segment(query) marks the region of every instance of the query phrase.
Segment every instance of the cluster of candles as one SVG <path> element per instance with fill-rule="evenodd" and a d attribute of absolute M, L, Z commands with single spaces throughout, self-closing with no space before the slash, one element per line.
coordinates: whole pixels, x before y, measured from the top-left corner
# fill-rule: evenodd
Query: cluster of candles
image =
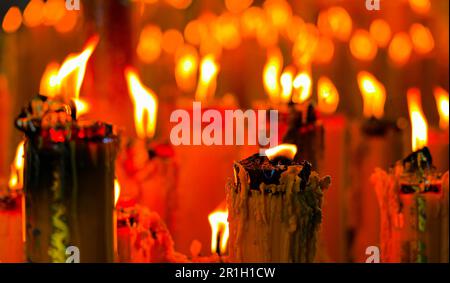
<path fill-rule="evenodd" d="M 258 43 L 267 48 L 267 58 L 262 71 L 262 83 L 268 99 L 252 103 L 255 109 L 275 109 L 279 111 L 280 142 L 290 143 L 274 149 L 275 153 L 260 162 L 280 171 L 280 184 L 275 186 L 271 179 L 257 184 L 253 190 L 242 184 L 252 184 L 254 174 L 265 173 L 266 167 L 253 168 L 255 147 L 227 148 L 218 154 L 204 146 L 192 149 L 178 148 L 155 138 L 159 105 L 157 93 L 143 84 L 136 69 L 129 67 L 122 71 L 134 110 L 136 138 L 121 136 L 111 127 L 111 136 L 100 130 L 101 139 L 89 141 L 102 148 L 105 139 L 114 137 L 114 147 L 102 150 L 75 148 L 71 158 L 99 158 L 109 166 L 102 177 L 87 174 L 96 166 L 78 169 L 90 182 L 87 187 L 104 187 L 104 195 L 83 195 L 82 191 L 74 193 L 79 201 L 90 198 L 97 203 L 106 203 L 107 215 L 92 211 L 75 212 L 86 224 L 69 221 L 69 226 L 57 227 L 58 218 L 37 234 L 28 227 L 40 226 L 32 216 L 47 202 L 17 214 L 14 238 L 26 240 L 28 261 L 63 261 L 63 246 L 72 241 L 93 252 L 81 255 L 84 261 L 154 262 L 161 261 L 261 261 L 312 262 L 316 254 L 330 253 L 337 262 L 349 256 L 355 261 L 363 261 L 366 246 L 380 244 L 386 248 L 385 220 L 383 199 L 376 193 L 384 190 L 380 175 L 371 176 L 376 167 L 387 169 L 408 152 L 404 137 L 408 133 L 404 123 L 384 120 L 384 107 L 387 97 L 385 86 L 369 71 L 360 71 L 355 79 L 362 95 L 364 120 L 353 121 L 335 112 L 339 104 L 339 92 L 330 77 L 320 75 L 315 86 L 312 74 L 312 63 L 328 63 L 333 59 L 334 47 L 333 40 L 348 41 L 351 54 L 358 60 L 371 62 L 379 48 L 387 48 L 389 57 L 396 65 L 405 65 L 413 50 L 419 54 L 429 54 L 433 48 L 434 42 L 429 30 L 421 24 L 412 25 L 409 33 L 403 32 L 392 35 L 388 24 L 383 19 L 373 21 L 368 32 L 359 28 L 352 32 L 351 18 L 345 9 L 336 6 L 323 10 L 319 15 L 317 25 L 305 23 L 300 17 L 294 16 L 288 3 L 281 0 L 266 1 L 264 8 L 250 7 L 253 1 L 225 1 L 232 14 L 226 13 L 216 18 L 205 16 L 187 23 L 184 36 L 177 30 L 162 32 L 158 26 L 149 25 L 142 30 L 136 52 L 141 61 L 148 64 L 156 61 L 162 48 L 175 56 L 174 78 L 178 89 L 184 92 L 194 92 L 195 100 L 205 103 L 210 109 L 238 108 L 235 101 L 220 100 L 214 96 L 220 69 L 221 49 L 232 49 L 239 45 L 241 37 L 257 37 Z M 101 38 L 93 35 L 80 53 L 69 55 L 62 64 L 51 62 L 43 73 L 39 93 L 47 99 L 62 99 L 72 106 L 73 118 L 83 125 L 85 115 L 93 111 L 80 95 L 87 64 Z M 408 89 L 407 100 L 411 123 L 412 152 L 419 152 L 428 146 L 438 173 L 448 169 L 448 92 L 436 86 L 434 95 L 440 118 L 439 129 L 429 129 L 421 104 L 420 91 L 415 88 Z M 30 203 L 38 203 L 49 196 L 38 193 L 50 185 L 32 176 L 30 166 L 24 174 L 24 167 L 33 165 L 32 144 L 27 136 L 27 144 L 19 143 L 7 190 L 13 196 L 14 210 L 26 210 L 21 202 L 22 189 L 33 181 L 43 186 L 25 188 L 25 198 Z M 265 195 L 276 191 L 285 194 L 307 190 L 317 202 L 311 205 L 315 215 L 282 210 L 285 199 L 274 197 L 268 201 Z M 224 187 L 234 164 L 228 160 L 242 160 L 234 163 L 235 180 L 226 184 L 227 200 L 213 211 L 200 207 L 194 212 L 197 197 L 219 201 L 216 190 Z M 106 222 L 99 233 L 107 246 L 100 249 L 90 248 L 82 234 L 96 221 Z M 211 224 L 211 256 L 202 256 L 201 246 L 205 239 L 205 229 L 193 230 L 191 217 L 198 220 L 198 214 Z M 282 51 L 274 43 L 273 33 L 292 40 L 292 65 L 285 65 Z M 312 162 L 315 171 L 331 175 L 333 182 L 322 207 L 322 190 L 330 186 L 329 177 L 320 178 L 316 172 L 306 174 L 307 161 Z M 410 254 L 399 258 L 394 250 L 385 261 L 426 261 L 423 255 L 417 258 Z M 36 241 L 29 240 L 41 236 L 49 238 L 50 252 L 36 250 Z M 207 159 L 216 167 L 210 177 L 196 167 Z M 4 18 L 3 29 L 12 33 L 15 16 L 13 10 Z M 300 193 L 289 198 L 291 208 L 305 207 L 305 201 Z M 294 229 L 275 216 L 288 214 L 299 220 Z M 185 256 L 174 250 L 179 242 L 184 247 L 189 245 L 191 256 Z M 72 197 L 69 202 L 59 201 L 56 211 L 72 208 Z M 188 7 L 191 1 L 168 1 L 180 9 Z M 59 136 L 50 130 L 50 142 L 67 142 Z M 358 204 L 349 216 L 345 209 L 345 202 Z M 346 243 L 347 229 L 354 233 L 354 243 Z M 8 260 L 23 261 L 16 249 Z M 55 228 L 70 232 L 64 235 L 52 235 Z M 22 228 L 21 214 L 27 214 L 27 226 Z M 84 131 L 75 130 L 78 139 L 86 139 Z M 415 1 L 409 1 L 412 8 L 424 12 Z M 322 221 L 323 244 L 317 235 Z M 439 193 L 446 194 L 444 177 Z M 316 105 L 312 101 L 312 91 L 317 90 Z M 426 206 L 436 206 L 426 195 Z M 62 159 L 67 168 L 72 168 L 69 160 Z M 372 189 L 371 178 L 375 180 L 377 191 Z M 300 219 L 310 224 L 308 229 Z M 252 196 L 247 199 L 241 191 Z M 263 20 L 270 17 L 270 25 Z M 200 234 L 201 242 L 194 239 Z M 431 261 L 437 260 L 427 254 Z M 168 49 L 165 40 L 171 43 Z"/>

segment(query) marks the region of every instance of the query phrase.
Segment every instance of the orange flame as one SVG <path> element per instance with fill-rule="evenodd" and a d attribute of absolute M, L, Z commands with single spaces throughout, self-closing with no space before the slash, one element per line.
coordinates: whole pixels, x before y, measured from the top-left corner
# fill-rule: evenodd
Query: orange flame
<path fill-rule="evenodd" d="M 61 86 L 64 97 L 68 97 L 78 99 L 79 97 L 81 86 L 83 82 L 87 64 L 88 61 L 95 49 L 99 41 L 99 36 L 95 35 L 89 39 L 84 49 L 81 53 L 76 54 L 72 54 L 67 57 L 61 66 L 58 73 L 58 81 Z M 74 74 L 75 78 L 70 78 Z M 75 81 L 70 81 L 72 79 Z"/>
<path fill-rule="evenodd" d="M 292 99 L 291 98 L 293 87 L 294 72 L 294 68 L 292 67 L 287 67 L 281 75 L 280 77 L 281 91 L 281 98 L 282 102 L 288 102 Z"/>
<path fill-rule="evenodd" d="M 12 189 L 22 189 L 23 187 L 23 181 L 24 159 L 24 141 L 21 141 L 17 147 L 15 156 L 14 161 L 11 167 L 11 173 L 9 181 L 9 188 Z"/>
<path fill-rule="evenodd" d="M 121 189 L 120 184 L 117 178 L 115 178 L 114 183 L 114 204 L 116 208 L 120 195 Z"/>
<path fill-rule="evenodd" d="M 362 71 L 358 73 L 357 77 L 359 88 L 363 97 L 363 113 L 366 118 L 374 117 L 379 119 L 383 117 L 384 113 L 384 107 L 386 98 L 386 94 L 384 86 L 371 74 L 365 71 Z"/>
<path fill-rule="evenodd" d="M 415 13 L 425 15 L 423 14 L 428 14 L 431 8 L 431 4 L 429 0 L 409 0 L 409 3 L 411 8 Z"/>
<path fill-rule="evenodd" d="M 374 59 L 377 53 L 378 48 L 376 42 L 368 31 L 361 29 L 357 29 L 353 35 L 350 40 L 350 45 L 349 43 L 350 50 L 353 56 L 357 59 L 365 61 L 370 61 Z"/>
<path fill-rule="evenodd" d="M 265 150 L 265 153 L 269 160 L 273 160 L 277 157 L 284 157 L 293 160 L 297 152 L 297 146 L 293 144 L 281 144 L 279 145 Z"/>
<path fill-rule="evenodd" d="M 293 102 L 297 103 L 301 103 L 306 101 L 307 100 L 311 97 L 311 93 L 312 81 L 310 74 L 306 71 L 305 71 L 298 73 L 294 80 L 293 85 L 295 92 L 292 98 Z"/>
<path fill-rule="evenodd" d="M 175 70 L 175 76 L 176 82 L 179 88 L 184 91 L 190 91 L 195 88 L 196 78 L 198 67 L 198 56 L 197 52 L 195 48 L 189 45 L 185 45 L 178 50 L 175 55 L 176 59 Z"/>
<path fill-rule="evenodd" d="M 62 96 L 67 99 L 72 99 L 77 107 L 77 117 L 87 113 L 89 108 L 87 103 L 79 98 L 81 88 L 84 78 L 88 61 L 95 49 L 99 41 L 98 34 L 89 39 L 83 51 L 77 54 L 72 54 L 67 57 L 61 66 L 57 62 L 52 62 L 48 64 L 41 79 L 40 88 L 40 93 L 48 97 Z"/>
<path fill-rule="evenodd" d="M 267 61 L 264 67 L 263 74 L 263 81 L 265 90 L 269 97 L 272 102 L 278 102 L 279 95 L 280 91 L 279 78 L 281 70 L 283 63 L 283 58 L 280 50 L 278 48 L 272 49 L 268 51 Z"/>
<path fill-rule="evenodd" d="M 218 63 L 215 60 L 213 55 L 210 54 L 203 57 L 200 64 L 200 76 L 196 92 L 195 97 L 197 101 L 205 102 L 214 95 L 215 90 L 216 86 L 216 80 L 219 69 Z"/>
<path fill-rule="evenodd" d="M 412 150 L 416 151 L 426 146 L 428 139 L 428 124 L 422 109 L 421 97 L 420 90 L 416 88 L 410 88 L 407 92 L 407 100 L 409 113 L 411 122 L 412 136 Z"/>
<path fill-rule="evenodd" d="M 440 87 L 436 87 L 434 90 L 434 95 L 438 110 L 440 118 L 440 122 L 439 124 L 441 129 L 444 129 L 442 130 L 448 129 L 449 125 L 449 96 L 448 92 L 444 89 Z"/>
<path fill-rule="evenodd" d="M 128 66 L 125 71 L 125 77 L 127 81 L 128 89 L 134 105 L 134 115 L 136 131 L 139 138 L 152 138 L 155 132 L 157 115 L 158 100 L 154 92 L 143 85 L 138 76 L 136 70 Z M 147 121 L 144 121 L 145 117 L 147 112 Z"/>
<path fill-rule="evenodd" d="M 431 52 L 434 48 L 435 44 L 433 36 L 428 28 L 418 23 L 414 23 L 410 28 L 410 34 L 414 49 L 419 54 L 426 54 Z"/>
<path fill-rule="evenodd" d="M 220 208 L 214 211 L 208 215 L 208 219 L 211 227 L 212 232 L 211 239 L 211 251 L 213 254 L 217 253 L 222 254 L 226 251 L 229 235 L 228 214 L 228 210 Z M 220 243 L 218 243 L 218 239 L 220 239 Z M 216 249 L 219 247 L 219 250 Z"/>
<path fill-rule="evenodd" d="M 319 78 L 318 83 L 318 88 L 317 92 L 318 96 L 318 108 L 321 113 L 331 114 L 335 112 L 338 106 L 339 102 L 339 94 L 336 88 L 331 80 L 327 77 L 324 76 Z"/>
<path fill-rule="evenodd" d="M 60 90 L 60 82 L 58 76 L 60 66 L 57 62 L 52 62 L 47 65 L 47 66 L 41 79 L 40 86 L 40 94 L 44 95 L 48 97 L 54 97 L 58 95 Z"/>

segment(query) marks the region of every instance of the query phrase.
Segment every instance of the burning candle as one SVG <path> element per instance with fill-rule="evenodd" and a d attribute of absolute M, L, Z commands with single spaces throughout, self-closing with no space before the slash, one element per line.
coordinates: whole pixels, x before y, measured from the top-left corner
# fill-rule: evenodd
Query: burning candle
<path fill-rule="evenodd" d="M 421 107 L 420 90 L 413 88 L 408 90 L 407 96 L 412 132 L 411 141 L 413 153 L 395 165 L 388 173 L 378 168 L 372 176 L 380 207 L 381 219 L 381 240 L 382 258 L 384 262 L 448 262 L 448 205 L 448 172 L 444 175 L 438 172 L 433 165 L 432 155 L 427 147 L 428 139 L 428 126 Z"/>
<path fill-rule="evenodd" d="M 328 176 L 321 179 L 316 172 L 311 170 L 311 165 L 306 161 L 300 163 L 293 160 L 297 150 L 296 146 L 284 144 L 266 151 L 266 157 L 256 154 L 234 164 L 235 179 L 227 184 L 227 204 L 229 212 L 229 253 L 231 262 L 313 262 L 315 254 L 318 232 L 322 216 L 321 212 L 323 189 L 328 188 L 332 179 Z M 301 209 L 307 206 L 309 210 Z"/>
<path fill-rule="evenodd" d="M 229 235 L 228 216 L 228 212 L 226 208 L 222 208 L 220 207 L 208 215 L 208 220 L 210 224 L 212 232 L 211 235 L 211 251 L 213 255 L 216 254 L 220 256 L 225 254 L 227 247 Z"/>
<path fill-rule="evenodd" d="M 433 162 L 439 172 L 446 172 L 449 168 L 449 157 L 448 159 L 449 151 L 449 96 L 447 91 L 437 86 L 434 90 L 434 95 L 438 112 L 440 117 L 439 124 L 439 128 L 430 127 L 429 132 L 429 141 L 428 146 L 433 157 L 434 157 Z"/>
<path fill-rule="evenodd" d="M 176 189 L 177 185 L 178 167 L 174 159 L 174 152 L 171 146 L 158 142 L 154 141 L 154 136 L 156 131 L 158 104 L 158 100 L 154 92 L 143 85 L 135 70 L 128 67 L 125 71 L 129 92 L 134 104 L 134 114 L 135 126 L 138 139 L 132 140 L 125 140 L 123 149 L 118 158 L 118 178 L 123 181 L 125 193 L 130 194 L 129 190 L 136 188 L 136 192 L 130 197 L 135 199 L 137 203 L 160 215 L 161 219 L 167 223 L 170 230 L 175 229 L 175 212 L 177 197 Z"/>
<path fill-rule="evenodd" d="M 16 154 L 12 165 L 11 166 L 11 172 L 8 184 L 0 183 L 0 223 L 3 223 L 0 226 L 0 262 L 23 262 L 24 260 L 23 245 L 25 240 L 24 237 L 24 222 L 22 218 L 24 217 L 23 209 L 25 208 L 23 204 L 23 179 L 24 157 L 24 142 L 20 142 L 17 147 Z"/>
<path fill-rule="evenodd" d="M 352 180 L 350 208 L 349 221 L 350 228 L 353 229 L 354 239 L 351 249 L 352 260 L 356 262 L 364 262 L 366 258 L 365 250 L 369 246 L 376 246 L 379 242 L 379 232 L 380 226 L 379 211 L 375 191 L 371 188 L 372 184 L 368 181 L 375 167 L 387 167 L 394 163 L 402 157 L 403 146 L 402 145 L 402 133 L 395 123 L 384 119 L 384 110 L 386 98 L 386 91 L 382 83 L 374 76 L 370 72 L 362 71 L 357 74 L 357 81 L 363 100 L 363 110 L 364 120 L 352 123 L 351 136 L 352 136 L 351 153 L 352 158 L 351 165 L 350 176 Z"/>
<path fill-rule="evenodd" d="M 76 120 L 81 115 L 77 111 L 74 100 L 78 99 L 87 63 L 98 42 L 98 37 L 93 37 L 81 53 L 68 56 L 59 69 L 49 77 L 54 88 L 53 98 L 40 95 L 33 99 L 16 120 L 16 126 L 26 134 L 25 153 L 24 186 L 26 209 L 26 251 L 27 259 L 32 262 L 66 262 L 66 250 L 70 245 L 79 248 L 81 262 L 112 262 L 114 258 L 114 164 L 118 140 L 111 125 L 99 122 Z"/>
<path fill-rule="evenodd" d="M 324 156 L 326 160 L 322 160 L 320 169 L 322 173 L 333 177 L 332 189 L 328 191 L 324 198 L 323 211 L 324 218 L 322 226 L 322 240 L 319 244 L 319 249 L 324 249 L 324 254 L 330 261 L 337 262 L 345 262 L 348 250 L 347 243 L 348 245 L 346 230 L 347 221 L 346 204 L 346 197 L 348 186 L 348 164 L 347 166 L 348 151 L 347 142 L 349 137 L 348 128 L 348 122 L 345 116 L 340 114 L 335 113 L 339 103 L 339 94 L 333 83 L 328 77 L 323 76 L 319 78 L 317 88 L 317 108 L 321 115 L 324 127 Z"/>

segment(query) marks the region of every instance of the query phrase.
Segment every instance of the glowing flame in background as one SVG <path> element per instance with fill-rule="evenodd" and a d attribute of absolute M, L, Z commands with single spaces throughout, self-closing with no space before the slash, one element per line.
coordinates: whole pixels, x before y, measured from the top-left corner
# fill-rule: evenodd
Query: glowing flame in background
<path fill-rule="evenodd" d="M 339 102 L 339 94 L 336 88 L 333 83 L 328 77 L 323 76 L 319 78 L 318 83 L 317 96 L 318 94 L 318 110 L 323 113 L 327 114 L 331 114 L 335 112 L 338 106 Z"/>
<path fill-rule="evenodd" d="M 440 120 L 439 124 L 441 129 L 444 130 L 449 128 L 449 96 L 448 92 L 444 89 L 440 87 L 436 87 L 434 90 L 434 95 L 436 103 L 440 118 Z"/>
<path fill-rule="evenodd" d="M 293 87 L 294 73 L 294 68 L 292 67 L 287 67 L 283 72 L 280 77 L 281 93 L 281 101 L 286 103 L 290 101 L 291 99 Z"/>
<path fill-rule="evenodd" d="M 412 138 L 412 150 L 415 151 L 419 150 L 426 146 L 428 141 L 428 124 L 422 109 L 421 96 L 420 90 L 417 88 L 410 88 L 407 92 L 407 100 L 409 113 L 411 122 Z"/>
<path fill-rule="evenodd" d="M 156 96 L 154 92 L 150 89 L 144 86 L 140 80 L 135 69 L 128 67 L 125 71 L 125 76 L 130 96 L 134 105 L 134 117 L 137 136 L 140 138 L 152 138 L 155 133 L 157 114 L 158 101 Z"/>
<path fill-rule="evenodd" d="M 269 160 L 272 160 L 278 157 L 284 157 L 293 160 L 297 152 L 297 146 L 293 144 L 281 144 L 279 145 L 265 150 L 265 153 Z"/>
<path fill-rule="evenodd" d="M 292 101 L 296 103 L 302 103 L 308 100 L 311 96 L 312 80 L 311 76 L 308 71 L 304 71 L 299 73 L 298 73 L 293 82 L 294 94 L 292 97 Z"/>
<path fill-rule="evenodd" d="M 266 63 L 264 67 L 263 74 L 263 82 L 264 88 L 269 97 L 270 100 L 275 103 L 279 101 L 280 88 L 279 79 L 283 62 L 283 58 L 280 50 L 277 48 L 268 50 Z"/>
<path fill-rule="evenodd" d="M 121 188 L 120 184 L 117 178 L 115 178 L 114 181 L 114 206 L 116 207 L 120 196 Z"/>
<path fill-rule="evenodd" d="M 221 209 L 217 209 L 208 215 L 208 219 L 211 227 L 212 232 L 211 239 L 211 251 L 214 255 L 216 253 L 223 254 L 226 250 L 229 237 L 228 213 L 228 210 L 220 208 Z M 221 250 L 217 250 L 218 247 Z M 220 239 L 220 242 L 217 241 Z"/>
<path fill-rule="evenodd" d="M 11 173 L 9 181 L 9 188 L 13 190 L 19 190 L 23 188 L 23 181 L 24 159 L 24 146 L 25 142 L 21 141 L 17 147 L 16 152 L 16 154 L 12 165 L 11 166 Z"/>
<path fill-rule="evenodd" d="M 206 102 L 213 98 L 216 86 L 216 81 L 217 75 L 219 71 L 219 67 L 213 55 L 210 54 L 203 57 L 200 64 L 200 76 L 195 96 L 196 101 Z"/>
<path fill-rule="evenodd" d="M 358 85 L 363 98 L 363 112 L 365 117 L 368 118 L 374 117 L 380 119 L 384 116 L 384 107 L 386 99 L 386 92 L 384 87 L 371 73 L 364 71 L 360 71 L 357 76 Z"/>

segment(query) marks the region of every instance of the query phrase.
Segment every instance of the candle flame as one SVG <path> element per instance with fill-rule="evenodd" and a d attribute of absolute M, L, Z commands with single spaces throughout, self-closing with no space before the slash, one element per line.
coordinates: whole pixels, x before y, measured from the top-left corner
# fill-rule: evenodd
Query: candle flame
<path fill-rule="evenodd" d="M 83 101 L 79 98 L 81 88 L 84 78 L 88 61 L 95 49 L 99 41 L 98 34 L 89 39 L 82 52 L 76 54 L 72 54 L 67 57 L 61 66 L 55 62 L 50 62 L 47 66 L 41 79 L 40 88 L 40 94 L 51 97 L 61 96 L 68 100 L 73 100 L 77 109 L 77 117 L 78 117 L 88 112 L 89 108 L 87 102 Z"/>
<path fill-rule="evenodd" d="M 278 102 L 278 98 L 280 91 L 279 79 L 283 62 L 283 58 L 280 50 L 277 47 L 276 49 L 272 49 L 268 51 L 267 61 L 264 67 L 263 74 L 263 82 L 265 90 L 269 97 L 272 102 Z"/>
<path fill-rule="evenodd" d="M 197 52 L 195 48 L 189 45 L 186 45 L 178 49 L 176 53 L 175 76 L 176 82 L 179 88 L 184 91 L 192 91 L 195 87 L 197 73 L 198 67 L 198 56 Z"/>
<path fill-rule="evenodd" d="M 323 113 L 330 114 L 334 113 L 338 107 L 339 101 L 339 94 L 336 88 L 331 80 L 327 77 L 324 76 L 319 78 L 318 83 L 318 110 Z"/>
<path fill-rule="evenodd" d="M 52 62 L 47 65 L 47 66 L 41 79 L 40 86 L 40 94 L 49 97 L 54 97 L 58 95 L 60 90 L 60 84 L 58 76 L 60 65 L 56 62 Z"/>
<path fill-rule="evenodd" d="M 155 132 L 157 115 L 158 100 L 154 92 L 150 89 L 144 86 L 140 80 L 137 74 L 136 70 L 128 66 L 125 71 L 125 76 L 127 81 L 128 89 L 134 105 L 134 115 L 136 131 L 139 138 L 152 138 Z"/>
<path fill-rule="evenodd" d="M 9 188 L 12 189 L 22 189 L 23 187 L 23 181 L 24 159 L 24 141 L 21 141 L 17 147 L 16 152 L 16 154 L 13 163 L 11 167 L 11 173 L 9 181 Z"/>
<path fill-rule="evenodd" d="M 444 129 L 442 130 L 448 129 L 449 125 L 449 96 L 448 92 L 444 89 L 440 87 L 436 87 L 434 90 L 434 95 L 438 110 L 440 118 L 440 122 L 439 124 L 441 129 Z"/>
<path fill-rule="evenodd" d="M 269 160 L 272 160 L 278 157 L 284 157 L 293 160 L 297 152 L 297 146 L 293 144 L 281 144 L 279 145 L 265 150 L 265 153 Z"/>
<path fill-rule="evenodd" d="M 120 184 L 117 178 L 115 178 L 114 181 L 114 205 L 116 208 L 120 195 L 121 189 Z"/>
<path fill-rule="evenodd" d="M 228 209 L 217 209 L 209 214 L 208 217 L 212 232 L 211 239 L 211 251 L 214 255 L 216 253 L 223 254 L 226 250 L 229 236 L 228 213 Z M 217 251 L 218 243 L 218 239 L 220 239 L 219 247 L 220 251 Z"/>
<path fill-rule="evenodd" d="M 282 91 L 281 92 L 281 98 L 282 102 L 289 102 L 291 99 L 292 91 L 293 87 L 294 71 L 292 67 L 287 67 L 280 77 L 280 82 Z"/>
<path fill-rule="evenodd" d="M 426 146 L 428 139 L 428 125 L 424 114 L 422 109 L 421 98 L 420 90 L 416 88 L 410 88 L 407 92 L 407 100 L 409 113 L 411 122 L 412 136 L 412 150 L 416 151 Z"/>
<path fill-rule="evenodd" d="M 216 80 L 219 69 L 218 63 L 215 60 L 214 56 L 210 54 L 203 57 L 200 64 L 200 76 L 195 97 L 197 101 L 205 102 L 214 94 L 216 85 Z"/>
<path fill-rule="evenodd" d="M 363 113 L 366 118 L 374 117 L 380 119 L 384 116 L 384 107 L 386 98 L 386 94 L 384 86 L 370 73 L 365 71 L 362 71 L 358 73 L 357 77 L 359 88 L 363 97 Z"/>
<path fill-rule="evenodd" d="M 83 82 L 86 70 L 87 63 L 89 59 L 93 53 L 99 41 L 99 36 L 95 35 L 89 39 L 84 49 L 81 53 L 69 55 L 65 60 L 61 66 L 58 73 L 58 81 L 61 86 L 62 90 L 64 96 L 73 98 L 78 99 L 79 97 L 81 86 Z M 70 78 L 73 74 L 75 76 L 74 85 L 70 82 Z"/>
<path fill-rule="evenodd" d="M 311 91 L 312 81 L 311 77 L 309 73 L 305 71 L 298 73 L 293 82 L 293 86 L 295 91 L 295 93 L 292 98 L 293 102 L 297 103 L 301 103 L 306 101 L 307 100 L 311 97 Z"/>

